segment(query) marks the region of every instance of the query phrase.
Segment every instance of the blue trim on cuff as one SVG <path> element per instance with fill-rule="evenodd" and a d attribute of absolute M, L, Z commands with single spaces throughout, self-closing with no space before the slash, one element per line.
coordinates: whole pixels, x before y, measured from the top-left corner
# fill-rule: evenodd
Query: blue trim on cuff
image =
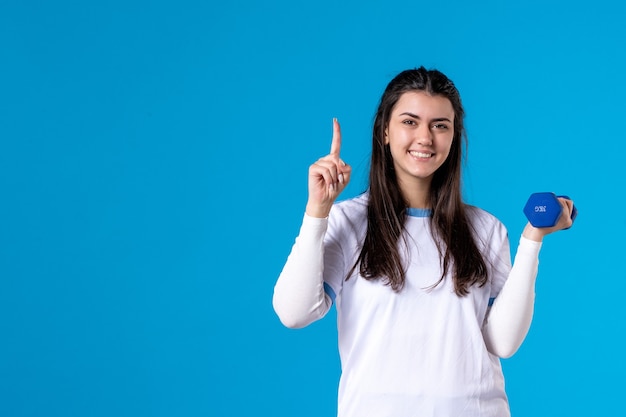
<path fill-rule="evenodd" d="M 325 281 L 323 285 L 325 293 L 328 294 L 334 304 L 335 303 L 336 295 L 333 289 L 332 289 Z"/>
<path fill-rule="evenodd" d="M 422 218 L 427 217 L 431 217 L 432 215 L 432 210 L 430 209 L 410 208 L 407 208 L 406 211 L 407 215 L 411 216 L 412 217 L 418 217 Z"/>

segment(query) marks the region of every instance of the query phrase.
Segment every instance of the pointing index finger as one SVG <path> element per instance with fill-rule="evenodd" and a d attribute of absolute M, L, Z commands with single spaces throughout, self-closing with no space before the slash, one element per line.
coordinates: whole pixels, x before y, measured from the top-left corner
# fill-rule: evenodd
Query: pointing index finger
<path fill-rule="evenodd" d="M 341 132 L 339 123 L 337 119 L 333 117 L 333 134 L 331 146 L 330 154 L 333 155 L 339 156 L 340 152 L 341 144 Z"/>

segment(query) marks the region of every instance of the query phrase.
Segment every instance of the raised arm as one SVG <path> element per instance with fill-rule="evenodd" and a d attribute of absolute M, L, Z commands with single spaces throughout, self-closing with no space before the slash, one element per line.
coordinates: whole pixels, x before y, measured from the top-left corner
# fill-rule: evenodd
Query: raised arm
<path fill-rule="evenodd" d="M 572 201 L 564 198 L 558 198 L 562 208 L 562 213 L 557 224 L 550 228 L 535 228 L 529 222 L 523 232 L 509 276 L 489 312 L 483 331 L 485 342 L 489 351 L 499 357 L 506 358 L 511 356 L 518 350 L 525 338 L 530 328 L 534 311 L 535 289 L 535 283 L 538 270 L 538 256 L 544 237 L 549 234 L 572 226 L 571 214 L 574 206 Z"/>
<path fill-rule="evenodd" d="M 334 202 L 349 182 L 351 168 L 340 159 L 341 135 L 339 123 L 333 118 L 333 134 L 330 153 L 310 166 L 308 180 L 309 195 L 302 226 L 274 288 L 273 305 L 275 311 L 284 325 L 291 328 L 301 328 L 322 317 L 327 313 L 332 305 L 332 301 L 324 290 L 323 272 L 324 268 L 324 238 L 328 222 L 327 217 Z"/>

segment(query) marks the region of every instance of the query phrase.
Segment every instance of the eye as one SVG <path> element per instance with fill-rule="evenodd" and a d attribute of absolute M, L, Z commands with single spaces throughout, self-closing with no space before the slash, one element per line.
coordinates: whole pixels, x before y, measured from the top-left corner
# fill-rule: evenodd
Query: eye
<path fill-rule="evenodd" d="M 410 126 L 416 125 L 416 122 L 415 121 L 410 119 L 405 119 L 407 120 L 402 121 L 402 123 L 408 125 L 412 125 Z"/>
<path fill-rule="evenodd" d="M 434 124 L 433 127 L 434 129 L 443 130 L 444 130 L 448 129 L 448 125 L 443 123 L 436 123 L 438 124 Z"/>

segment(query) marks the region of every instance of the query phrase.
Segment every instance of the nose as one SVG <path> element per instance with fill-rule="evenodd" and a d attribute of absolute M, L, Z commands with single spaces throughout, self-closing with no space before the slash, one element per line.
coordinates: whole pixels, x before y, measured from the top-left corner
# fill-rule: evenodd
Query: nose
<path fill-rule="evenodd" d="M 423 146 L 428 146 L 432 145 L 433 141 L 433 137 L 432 132 L 430 129 L 430 127 L 427 123 L 423 123 L 419 128 L 416 133 L 417 135 L 417 143 Z"/>

